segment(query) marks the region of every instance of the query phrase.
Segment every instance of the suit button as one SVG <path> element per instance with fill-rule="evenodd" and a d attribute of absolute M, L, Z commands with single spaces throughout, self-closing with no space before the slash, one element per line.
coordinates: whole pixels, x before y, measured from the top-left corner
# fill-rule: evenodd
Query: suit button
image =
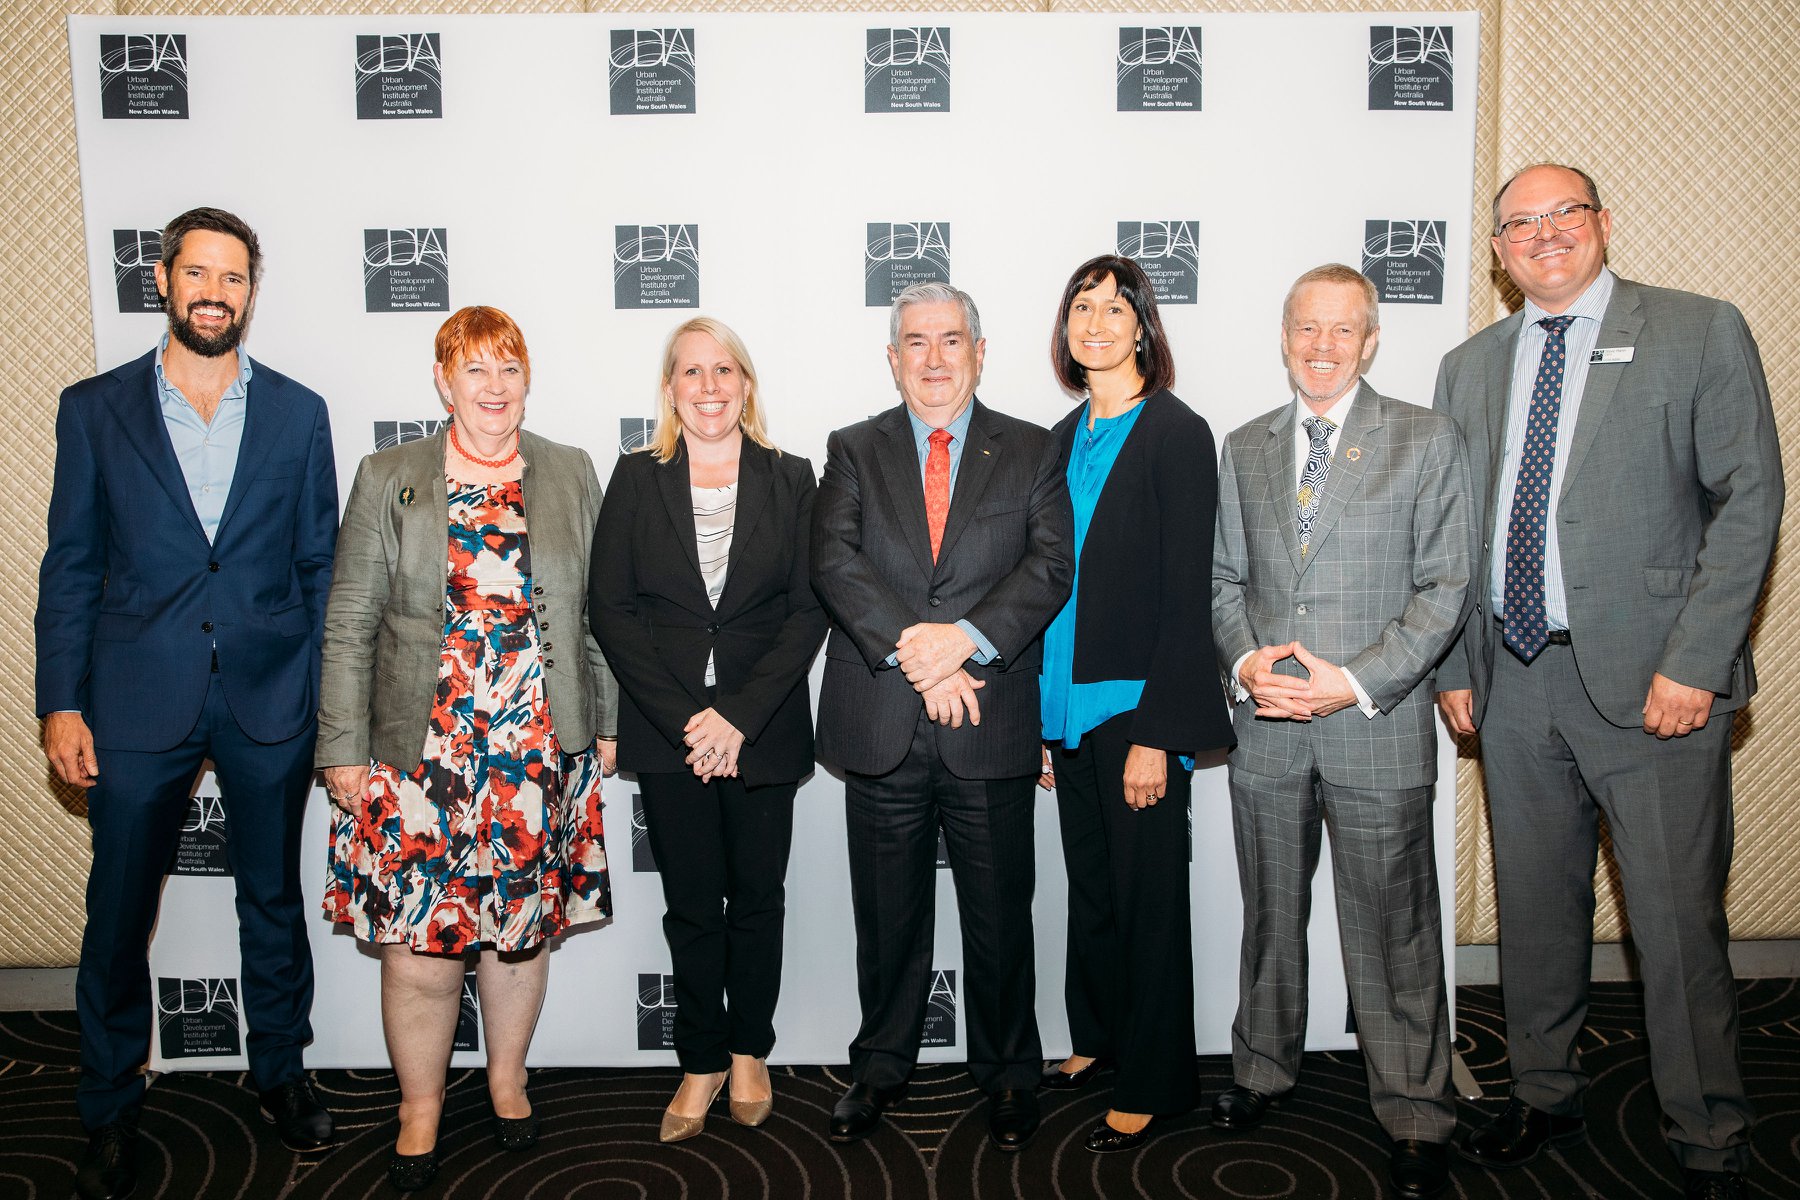
<path fill-rule="evenodd" d="M 937 607 L 941 605 L 941 598 L 934 596 L 929 599 L 928 603 L 932 607 Z"/>
<path fill-rule="evenodd" d="M 542 621 L 538 623 L 541 632 L 547 632 L 550 628 L 548 621 Z"/>
<path fill-rule="evenodd" d="M 555 664 L 553 659 L 545 659 L 543 663 L 544 669 L 547 670 L 553 669 Z"/>
<path fill-rule="evenodd" d="M 533 590 L 533 595 L 540 596 L 544 594 L 544 590 L 542 586 L 536 586 Z"/>
<path fill-rule="evenodd" d="M 1308 612 L 1308 606 L 1304 604 L 1299 604 L 1296 609 L 1297 615 L 1305 616 Z"/>
<path fill-rule="evenodd" d="M 544 651 L 548 652 L 553 650 L 553 644 L 546 642 L 543 645 Z"/>
<path fill-rule="evenodd" d="M 219 571 L 221 565 L 216 561 L 208 563 L 208 570 L 215 573 Z"/>
<path fill-rule="evenodd" d="M 540 613 L 547 611 L 547 606 L 541 603 L 536 606 L 536 611 Z"/>
<path fill-rule="evenodd" d="M 205 621 L 201 623 L 201 631 L 204 633 L 211 633 L 215 627 L 212 621 Z"/>
<path fill-rule="evenodd" d="M 706 627 L 706 631 L 711 635 L 717 636 L 721 628 L 716 624 L 710 624 Z"/>

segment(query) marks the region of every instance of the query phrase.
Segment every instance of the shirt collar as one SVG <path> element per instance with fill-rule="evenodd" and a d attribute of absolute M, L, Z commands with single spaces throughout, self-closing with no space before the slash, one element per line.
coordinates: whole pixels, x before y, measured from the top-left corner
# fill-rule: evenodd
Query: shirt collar
<path fill-rule="evenodd" d="M 1586 320 L 1598 321 L 1602 319 L 1610 301 L 1616 277 L 1608 268 L 1603 267 L 1602 272 L 1561 315 Z M 1523 310 L 1524 327 L 1531 327 L 1544 318 L 1556 315 L 1550 313 L 1527 298 Z"/>
<path fill-rule="evenodd" d="M 972 397 L 969 403 L 958 417 L 945 427 L 951 435 L 953 442 L 960 443 L 964 442 L 971 420 L 975 401 Z M 905 411 L 910 422 L 916 446 L 921 454 L 925 453 L 929 438 L 934 429 L 921 421 L 908 406 Z"/>
<path fill-rule="evenodd" d="M 239 366 L 236 382 L 227 389 L 226 396 L 247 394 L 247 390 L 252 374 L 252 363 L 245 344 L 241 340 L 236 349 Z M 154 363 L 156 380 L 161 394 L 179 390 L 166 380 L 164 369 L 164 357 L 171 335 L 165 331 L 156 345 Z"/>
<path fill-rule="evenodd" d="M 1360 375 L 1356 381 L 1325 413 L 1320 415 L 1338 430 L 1343 428 L 1347 415 L 1361 389 L 1362 381 Z M 1315 414 L 1297 392 L 1294 397 L 1297 427 L 1304 432 L 1303 422 Z"/>

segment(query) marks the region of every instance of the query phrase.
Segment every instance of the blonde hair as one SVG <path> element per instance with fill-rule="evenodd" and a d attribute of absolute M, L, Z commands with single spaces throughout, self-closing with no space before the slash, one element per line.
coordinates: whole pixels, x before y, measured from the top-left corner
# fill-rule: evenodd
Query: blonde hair
<path fill-rule="evenodd" d="M 663 350 L 657 421 L 650 441 L 643 449 L 653 453 L 659 463 L 668 463 L 676 456 L 682 428 L 667 391 L 675 368 L 675 347 L 680 338 L 687 333 L 698 332 L 711 336 L 737 364 L 744 380 L 745 394 L 739 425 L 745 436 L 759 446 L 780 453 L 766 432 L 758 396 L 756 371 L 742 340 L 731 328 L 715 318 L 700 316 L 684 321 L 669 334 Z"/>

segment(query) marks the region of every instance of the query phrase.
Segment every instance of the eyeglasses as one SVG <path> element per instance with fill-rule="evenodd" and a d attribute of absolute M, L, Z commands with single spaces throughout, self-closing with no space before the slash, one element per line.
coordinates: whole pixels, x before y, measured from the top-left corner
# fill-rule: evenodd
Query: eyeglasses
<path fill-rule="evenodd" d="M 1516 218 L 1499 225 L 1498 232 L 1511 242 L 1520 243 L 1537 239 L 1541 232 L 1541 222 L 1547 219 L 1554 230 L 1566 232 L 1581 228 L 1586 222 L 1586 211 L 1599 212 L 1601 208 L 1592 204 L 1581 203 L 1564 207 L 1547 213 Z"/>

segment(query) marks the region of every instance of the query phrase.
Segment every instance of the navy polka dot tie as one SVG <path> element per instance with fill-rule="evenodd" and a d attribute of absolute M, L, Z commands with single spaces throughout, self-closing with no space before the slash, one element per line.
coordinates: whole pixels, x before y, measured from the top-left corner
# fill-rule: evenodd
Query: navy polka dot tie
<path fill-rule="evenodd" d="M 1544 592 L 1545 552 L 1548 514 L 1566 362 L 1566 330 L 1574 318 L 1563 316 L 1541 319 L 1547 335 L 1533 389 L 1511 511 L 1505 561 L 1503 642 L 1523 661 L 1530 663 L 1547 644 L 1548 630 Z"/>

